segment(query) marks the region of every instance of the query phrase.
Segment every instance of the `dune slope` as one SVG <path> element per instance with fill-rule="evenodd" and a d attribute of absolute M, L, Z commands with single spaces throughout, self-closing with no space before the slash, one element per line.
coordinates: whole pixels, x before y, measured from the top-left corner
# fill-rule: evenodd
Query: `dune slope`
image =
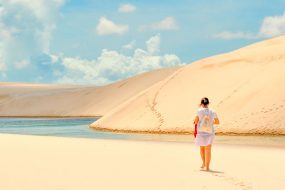
<path fill-rule="evenodd" d="M 224 54 L 204 59 L 185 66 L 174 72 L 173 74 L 158 82 L 150 88 L 140 93 L 116 107 L 90 126 L 99 129 L 106 130 L 160 132 L 188 133 L 193 131 L 193 120 L 201 98 L 206 96 L 210 98 L 212 108 L 216 110 L 221 121 L 221 125 L 217 129 L 217 133 L 248 134 L 285 134 L 285 77 L 284 73 L 285 67 L 285 37 L 283 36 L 254 44 L 229 53 Z"/>
<path fill-rule="evenodd" d="M 109 85 L 97 87 L 98 86 L 86 86 L 64 85 L 33 84 L 11 83 L 0 83 L 0 116 L 81 116 L 101 116 L 121 103 L 157 82 L 168 76 L 178 69 L 180 67 L 171 67 L 173 68 L 160 69 L 138 75 Z"/>

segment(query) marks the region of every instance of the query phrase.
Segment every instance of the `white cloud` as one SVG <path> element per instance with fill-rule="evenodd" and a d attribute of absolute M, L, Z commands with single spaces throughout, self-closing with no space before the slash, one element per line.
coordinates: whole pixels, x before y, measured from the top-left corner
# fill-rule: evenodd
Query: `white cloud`
<path fill-rule="evenodd" d="M 173 30 L 178 29 L 178 28 L 177 24 L 174 18 L 172 17 L 167 17 L 161 21 L 155 26 L 154 27 L 155 29 L 160 30 Z"/>
<path fill-rule="evenodd" d="M 236 39 L 253 39 L 258 37 L 254 34 L 253 33 L 239 32 L 224 31 L 213 35 L 214 38 L 218 38 L 227 40 Z"/>
<path fill-rule="evenodd" d="M 158 55 L 153 54 L 159 52 L 160 36 L 156 35 L 149 39 L 146 43 L 147 51 L 139 48 L 134 50 L 133 56 L 127 56 L 116 51 L 106 50 L 107 49 L 102 50 L 101 55 L 97 59 L 93 60 L 85 60 L 78 57 L 76 58 L 62 58 L 62 61 L 66 69 L 66 73 L 59 78 L 58 82 L 63 83 L 80 83 L 84 84 L 89 83 L 98 85 L 102 85 L 126 78 L 148 71 L 160 68 L 181 65 L 183 64 L 178 56 L 172 54 Z"/>
<path fill-rule="evenodd" d="M 136 6 L 131 4 L 123 4 L 125 5 L 121 5 L 118 9 L 119 12 L 124 13 L 130 13 L 135 11 L 136 10 Z"/>
<path fill-rule="evenodd" d="M 56 28 L 56 20 L 59 15 L 59 9 L 64 4 L 64 0 L 2 0 L 2 5 L 0 8 L 0 44 L 2 44 L 2 49 L 0 53 L 6 65 L 6 70 L 8 71 L 15 68 L 23 68 L 31 64 L 27 64 L 33 56 L 36 56 L 43 53 L 49 53 L 50 49 L 50 43 L 54 29 Z M 26 63 L 22 61 L 26 59 Z"/>
<path fill-rule="evenodd" d="M 259 35 L 263 37 L 271 37 L 278 36 L 284 34 L 285 34 L 285 13 L 284 11 L 283 15 L 277 16 L 273 16 L 265 17 L 265 19 L 264 19 L 260 29 Z"/>
<path fill-rule="evenodd" d="M 59 8 L 61 6 L 64 4 L 65 0 L 53 0 Z"/>
<path fill-rule="evenodd" d="M 21 23 L 29 23 L 30 27 L 34 27 L 28 29 L 33 30 L 28 32 L 33 32 L 37 40 L 41 43 L 43 51 L 48 52 L 49 50 L 50 42 L 53 30 L 55 29 L 55 18 L 58 14 L 58 9 L 64 4 L 64 0 L 48 0 L 50 1 L 42 0 L 3 0 L 4 13 L 2 14 L 7 18 L 13 19 L 5 25 L 17 25 L 13 27 L 20 32 L 23 30 L 28 30 L 27 26 L 21 26 L 20 22 Z"/>
<path fill-rule="evenodd" d="M 22 69 L 28 66 L 30 63 L 28 60 L 22 60 L 20 61 L 15 64 L 15 68 L 18 69 Z"/>
<path fill-rule="evenodd" d="M 239 31 L 241 32 L 224 31 L 213 35 L 214 38 L 218 38 L 227 40 L 236 39 L 248 39 L 265 38 L 269 38 L 278 36 L 283 35 L 285 34 L 285 11 L 282 15 L 278 16 L 269 16 L 264 18 L 261 25 L 258 33 L 243 32 Z"/>
<path fill-rule="evenodd" d="M 3 43 L 4 40 L 7 40 L 11 38 L 13 36 L 11 35 L 15 33 L 18 31 L 14 28 L 8 27 L 4 25 L 2 24 L 4 23 L 0 23 L 0 39 Z M 0 16 L 1 18 L 1 14 Z"/>
<path fill-rule="evenodd" d="M 132 41 L 129 43 L 123 46 L 123 48 L 128 49 L 134 49 L 136 42 L 134 39 L 133 41 Z"/>
<path fill-rule="evenodd" d="M 178 28 L 178 26 L 174 17 L 167 17 L 160 21 L 160 22 L 148 25 L 144 25 L 140 26 L 139 30 L 141 31 L 150 30 L 177 30 Z"/>
<path fill-rule="evenodd" d="M 163 62 L 167 64 L 166 65 L 170 64 L 173 65 L 181 65 L 181 61 L 179 57 L 173 54 L 165 54 L 163 57 Z"/>
<path fill-rule="evenodd" d="M 3 4 L 5 8 L 6 7 L 10 6 L 10 8 L 12 7 L 25 8 L 29 10 L 30 12 L 34 14 L 34 16 L 41 20 L 49 20 L 49 17 L 53 17 L 53 15 L 51 15 L 49 11 L 52 11 L 57 8 L 63 5 L 64 4 L 64 0 L 21 0 L 3 0 Z"/>
<path fill-rule="evenodd" d="M 2 59 L 0 54 L 0 73 L 5 71 L 6 69 L 6 65 Z"/>
<path fill-rule="evenodd" d="M 152 37 L 147 41 L 146 42 L 147 50 L 150 54 L 154 54 L 159 53 L 160 49 L 160 35 L 158 35 L 160 34 L 156 35 Z"/>
<path fill-rule="evenodd" d="M 58 56 L 52 55 L 50 55 L 51 62 L 54 63 L 58 63 L 56 62 L 60 61 Z"/>
<path fill-rule="evenodd" d="M 2 76 L 2 78 L 5 74 L 6 69 L 7 67 L 4 61 L 2 56 L 0 54 L 0 73 Z"/>
<path fill-rule="evenodd" d="M 109 21 L 106 17 L 102 17 L 99 19 L 99 23 L 96 28 L 96 31 L 98 35 L 102 35 L 119 34 L 123 34 L 127 32 L 128 32 L 129 28 L 128 25 L 117 24 L 110 20 Z"/>
<path fill-rule="evenodd" d="M 5 70 L 6 70 L 6 66 L 4 58 L 4 53 L 3 42 L 0 41 L 0 71 L 1 75 L 3 75 Z M 0 39 L 2 38 L 1 34 L 1 30 L 2 30 L 0 26 Z M 4 36 L 3 33 L 2 35 Z"/>

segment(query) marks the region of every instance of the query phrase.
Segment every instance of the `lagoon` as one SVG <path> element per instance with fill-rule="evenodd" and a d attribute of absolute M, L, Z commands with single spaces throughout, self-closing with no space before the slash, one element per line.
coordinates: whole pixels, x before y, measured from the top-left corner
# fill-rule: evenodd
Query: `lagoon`
<path fill-rule="evenodd" d="M 67 137 L 84 138 L 107 139 L 117 139 L 134 140 L 153 141 L 157 141 L 187 143 L 193 143 L 194 141 L 193 135 L 182 135 L 160 134 L 149 134 L 127 133 L 120 133 L 100 131 L 89 128 L 89 124 L 93 123 L 98 118 L 0 118 L 0 133 L 31 135 L 52 136 Z M 215 136 L 215 144 L 249 145 L 256 146 L 263 146 L 285 148 L 285 136 Z"/>

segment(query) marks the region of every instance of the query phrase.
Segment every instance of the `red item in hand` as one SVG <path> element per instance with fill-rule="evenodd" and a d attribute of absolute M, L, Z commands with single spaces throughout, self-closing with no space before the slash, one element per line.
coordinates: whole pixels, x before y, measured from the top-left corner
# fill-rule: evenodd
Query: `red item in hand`
<path fill-rule="evenodd" d="M 197 124 L 195 124 L 194 135 L 195 139 L 196 138 L 197 132 Z"/>

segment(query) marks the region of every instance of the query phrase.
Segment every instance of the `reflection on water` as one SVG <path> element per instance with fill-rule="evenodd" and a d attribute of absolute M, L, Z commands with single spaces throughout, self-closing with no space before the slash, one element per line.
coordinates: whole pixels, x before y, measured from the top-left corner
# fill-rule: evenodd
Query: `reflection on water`
<path fill-rule="evenodd" d="M 176 142 L 193 143 L 194 141 L 193 135 L 180 135 L 158 134 L 131 134 L 121 133 L 105 132 L 97 131 L 88 127 L 88 125 L 96 121 L 96 118 L 0 118 L 0 133 L 20 134 L 33 135 L 55 136 L 72 137 L 92 138 L 115 139 L 143 140 L 146 141 L 165 141 Z M 285 148 L 285 136 L 215 136 L 215 144 L 232 144 L 245 145 L 268 146 L 281 147 Z"/>

